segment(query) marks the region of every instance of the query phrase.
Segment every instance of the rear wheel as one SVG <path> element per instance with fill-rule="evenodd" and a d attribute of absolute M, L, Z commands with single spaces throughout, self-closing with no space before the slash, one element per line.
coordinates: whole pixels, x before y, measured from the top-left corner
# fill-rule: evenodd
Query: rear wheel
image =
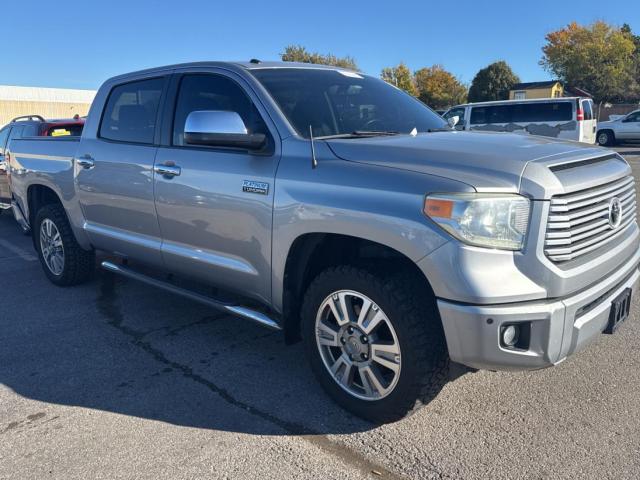
<path fill-rule="evenodd" d="M 613 131 L 609 130 L 603 130 L 599 132 L 598 131 L 597 140 L 598 144 L 604 146 L 611 146 L 615 144 L 615 135 Z"/>
<path fill-rule="evenodd" d="M 61 205 L 46 205 L 39 210 L 36 216 L 34 231 L 34 241 L 38 255 L 45 273 L 51 282 L 60 286 L 68 286 L 80 284 L 90 278 L 95 266 L 95 255 L 93 251 L 86 251 L 78 244 L 72 231 L 64 210 Z"/>
<path fill-rule="evenodd" d="M 307 352 L 313 371 L 324 388 L 335 401 L 354 414 L 374 422 L 387 422 L 399 420 L 436 396 L 448 378 L 448 356 L 439 317 L 432 301 L 416 288 L 413 279 L 406 276 L 384 277 L 350 265 L 326 269 L 312 283 L 306 292 L 302 313 L 302 330 Z"/>

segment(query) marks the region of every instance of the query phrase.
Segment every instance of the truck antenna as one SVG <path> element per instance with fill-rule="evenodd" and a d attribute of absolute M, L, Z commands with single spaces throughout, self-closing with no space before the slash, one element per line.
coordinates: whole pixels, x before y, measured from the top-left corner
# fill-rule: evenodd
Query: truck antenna
<path fill-rule="evenodd" d="M 312 169 L 313 169 L 317 168 L 318 164 L 315 153 L 314 139 L 312 126 L 310 124 L 309 129 L 310 137 L 311 153 Z"/>

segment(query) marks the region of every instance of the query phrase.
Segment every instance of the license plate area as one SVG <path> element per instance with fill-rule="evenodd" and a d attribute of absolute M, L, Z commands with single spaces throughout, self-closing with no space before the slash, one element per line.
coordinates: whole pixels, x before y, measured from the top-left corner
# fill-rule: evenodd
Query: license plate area
<path fill-rule="evenodd" d="M 609 319 L 607 326 L 603 333 L 608 334 L 614 334 L 616 331 L 628 317 L 630 312 L 632 292 L 631 288 L 627 288 L 617 297 L 612 301 Z"/>

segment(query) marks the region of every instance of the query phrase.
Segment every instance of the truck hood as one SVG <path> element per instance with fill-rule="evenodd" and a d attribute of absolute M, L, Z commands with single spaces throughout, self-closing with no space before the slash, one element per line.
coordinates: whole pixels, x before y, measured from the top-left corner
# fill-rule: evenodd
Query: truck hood
<path fill-rule="evenodd" d="M 417 136 L 403 135 L 380 137 L 326 140 L 331 149 L 337 157 L 345 160 L 435 175 L 463 182 L 480 191 L 518 192 L 525 167 L 529 163 L 564 155 L 574 157 L 580 153 L 588 154 L 594 147 L 577 143 L 521 134 L 478 132 L 463 132 L 453 131 L 418 134 Z"/>
<path fill-rule="evenodd" d="M 624 117 L 625 116 L 621 116 L 618 118 L 611 119 L 608 121 L 598 122 L 598 129 L 600 130 L 607 127 L 611 128 L 621 123 L 621 121 Z"/>

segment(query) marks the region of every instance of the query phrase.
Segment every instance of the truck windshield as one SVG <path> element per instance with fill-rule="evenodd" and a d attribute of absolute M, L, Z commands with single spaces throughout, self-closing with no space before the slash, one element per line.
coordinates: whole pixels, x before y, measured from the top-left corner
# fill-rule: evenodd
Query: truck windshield
<path fill-rule="evenodd" d="M 274 99 L 291 124 L 302 137 L 309 138 L 311 126 L 315 137 L 356 134 L 397 133 L 425 132 L 446 128 L 447 124 L 443 119 L 421 102 L 400 90 L 379 79 L 358 74 L 353 72 L 324 69 L 285 68 L 252 70 L 252 74 L 258 79 Z"/>

